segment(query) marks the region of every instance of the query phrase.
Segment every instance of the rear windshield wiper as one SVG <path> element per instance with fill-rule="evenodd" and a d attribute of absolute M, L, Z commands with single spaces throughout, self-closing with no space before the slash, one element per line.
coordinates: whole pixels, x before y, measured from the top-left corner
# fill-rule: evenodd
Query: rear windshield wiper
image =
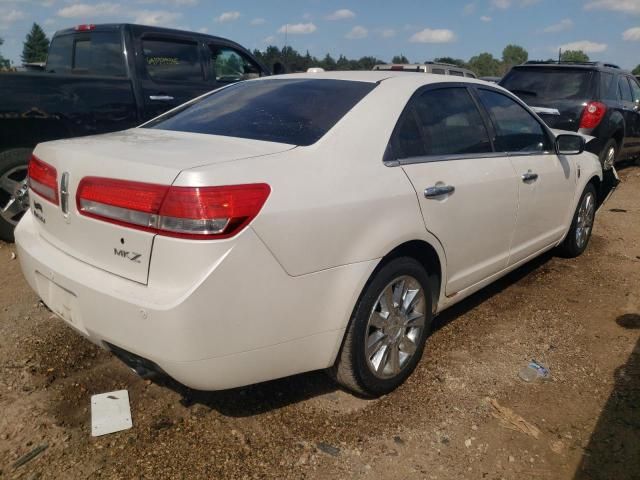
<path fill-rule="evenodd" d="M 528 90 L 516 89 L 512 89 L 511 92 L 515 94 L 521 94 L 531 96 L 538 96 L 538 94 L 536 92 Z"/>

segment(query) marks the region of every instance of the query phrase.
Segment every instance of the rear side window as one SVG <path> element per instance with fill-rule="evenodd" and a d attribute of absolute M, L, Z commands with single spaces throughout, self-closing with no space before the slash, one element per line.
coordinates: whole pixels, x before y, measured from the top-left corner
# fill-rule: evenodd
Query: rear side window
<path fill-rule="evenodd" d="M 618 82 L 619 96 L 620 100 L 627 102 L 633 102 L 633 98 L 631 88 L 628 81 L 626 77 L 620 75 Z"/>
<path fill-rule="evenodd" d="M 423 155 L 432 156 L 473 154 L 491 152 L 492 150 L 488 134 L 478 110 L 466 88 L 443 88 L 427 91 L 412 101 L 411 107 L 405 115 L 396 137 L 400 158 L 406 158 Z M 421 148 L 418 142 L 419 136 L 422 143 Z M 415 116 L 415 123 L 411 117 Z"/>
<path fill-rule="evenodd" d="M 511 98 L 496 92 L 484 89 L 477 89 L 483 104 L 491 116 L 497 130 L 496 149 L 505 152 L 542 152 L 549 149 L 549 139 L 539 122 L 525 109 Z"/>
<path fill-rule="evenodd" d="M 638 82 L 634 79 L 629 77 L 628 79 L 631 86 L 633 97 L 634 102 L 639 102 L 640 100 L 640 85 L 638 85 Z"/>
<path fill-rule="evenodd" d="M 439 74 L 444 75 L 446 73 L 444 69 L 438 68 L 433 68 L 431 71 L 432 74 Z"/>
<path fill-rule="evenodd" d="M 52 72 L 122 77 L 126 75 L 120 32 L 94 32 L 66 35 L 54 38 L 47 61 L 47 70 Z"/>
<path fill-rule="evenodd" d="M 188 41 L 161 39 L 143 39 L 142 46 L 143 44 L 144 61 L 147 72 L 152 79 L 158 81 L 199 81 L 203 80 L 203 71 L 200 59 L 199 49 L 197 43 Z"/>
<path fill-rule="evenodd" d="M 610 73 L 604 72 L 599 72 L 600 80 L 600 95 L 602 99 L 607 100 L 617 100 L 617 93 L 614 87 L 614 75 Z"/>
<path fill-rule="evenodd" d="M 194 103 L 187 104 L 180 108 L 147 124 L 147 128 L 152 128 L 244 138 L 306 146 L 314 143 L 329 131 L 334 125 L 375 87 L 375 83 L 351 81 L 307 79 L 268 79 L 257 81 L 241 82 L 216 91 Z"/>
<path fill-rule="evenodd" d="M 464 73 L 460 71 L 454 70 L 449 70 L 449 74 L 453 76 L 458 76 L 463 77 L 464 75 Z"/>
<path fill-rule="evenodd" d="M 500 84 L 502 86 L 523 99 L 526 103 L 534 105 L 537 100 L 549 101 L 558 100 L 584 100 L 591 96 L 590 91 L 591 80 L 593 71 L 584 69 L 574 69 L 563 67 L 561 68 L 514 68 Z"/>

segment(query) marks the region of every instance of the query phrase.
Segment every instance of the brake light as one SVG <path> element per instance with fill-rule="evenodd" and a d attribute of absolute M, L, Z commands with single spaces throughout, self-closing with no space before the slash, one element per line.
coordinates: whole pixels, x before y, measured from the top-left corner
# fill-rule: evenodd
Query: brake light
<path fill-rule="evenodd" d="M 266 184 L 254 184 L 208 187 L 178 187 L 93 177 L 86 177 L 80 181 L 77 193 L 77 210 L 83 215 L 132 228 L 140 229 L 167 236 L 196 239 L 212 239 L 227 238 L 236 234 L 257 216 L 270 193 L 270 187 Z"/>
<path fill-rule="evenodd" d="M 78 25 L 75 27 L 75 31 L 90 31 L 95 29 L 97 25 L 93 24 L 80 24 L 82 25 Z"/>
<path fill-rule="evenodd" d="M 579 127 L 580 128 L 592 129 L 599 125 L 603 118 L 606 112 L 607 108 L 605 104 L 598 102 L 594 101 L 587 103 L 583 111 Z"/>
<path fill-rule="evenodd" d="M 59 204 L 57 177 L 57 172 L 55 168 L 47 163 L 32 155 L 28 167 L 28 178 L 29 186 L 31 190 L 55 205 Z"/>

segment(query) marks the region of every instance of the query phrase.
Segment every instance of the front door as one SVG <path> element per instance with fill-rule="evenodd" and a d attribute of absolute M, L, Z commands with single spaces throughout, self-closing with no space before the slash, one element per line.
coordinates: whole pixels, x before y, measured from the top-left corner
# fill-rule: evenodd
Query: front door
<path fill-rule="evenodd" d="M 392 149 L 413 185 L 419 200 L 426 228 L 438 238 L 444 248 L 447 265 L 446 294 L 450 295 L 473 285 L 505 268 L 508 262 L 509 248 L 515 224 L 517 205 L 517 185 L 509 158 L 494 153 L 485 121 L 467 87 L 450 85 L 428 87 L 413 98 L 403 114 L 393 137 Z"/>
<path fill-rule="evenodd" d="M 623 111 L 625 116 L 626 132 L 627 138 L 626 140 L 629 144 L 629 150 L 631 154 L 635 155 L 640 152 L 640 86 L 635 78 L 628 76 L 626 79 L 630 85 L 632 99 L 629 102 L 628 92 L 624 94 L 623 105 Z M 620 76 L 621 82 L 624 77 Z"/>
<path fill-rule="evenodd" d="M 518 205 L 517 224 L 511 248 L 510 264 L 516 263 L 534 254 L 558 241 L 567 230 L 571 219 L 571 206 L 576 184 L 574 164 L 570 157 L 556 155 L 552 137 L 537 119 L 511 97 L 492 89 L 478 88 L 477 92 L 480 100 L 490 117 L 495 128 L 495 148 L 509 156 L 517 177 L 518 191 Z"/>

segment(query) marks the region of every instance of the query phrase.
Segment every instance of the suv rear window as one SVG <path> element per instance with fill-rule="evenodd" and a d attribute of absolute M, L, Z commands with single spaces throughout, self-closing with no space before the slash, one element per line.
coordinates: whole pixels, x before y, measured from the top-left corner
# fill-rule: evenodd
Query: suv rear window
<path fill-rule="evenodd" d="M 356 81 L 305 79 L 270 79 L 258 81 L 241 82 L 217 91 L 193 103 L 188 104 L 147 124 L 148 128 L 228 136 L 306 146 L 315 143 L 324 135 L 351 109 L 374 88 L 377 84 Z"/>
<path fill-rule="evenodd" d="M 589 90 L 593 71 L 584 69 L 574 69 L 562 67 L 563 68 L 514 68 L 500 84 L 502 86 L 523 99 L 527 103 L 537 100 L 579 100 L 589 97 Z"/>

